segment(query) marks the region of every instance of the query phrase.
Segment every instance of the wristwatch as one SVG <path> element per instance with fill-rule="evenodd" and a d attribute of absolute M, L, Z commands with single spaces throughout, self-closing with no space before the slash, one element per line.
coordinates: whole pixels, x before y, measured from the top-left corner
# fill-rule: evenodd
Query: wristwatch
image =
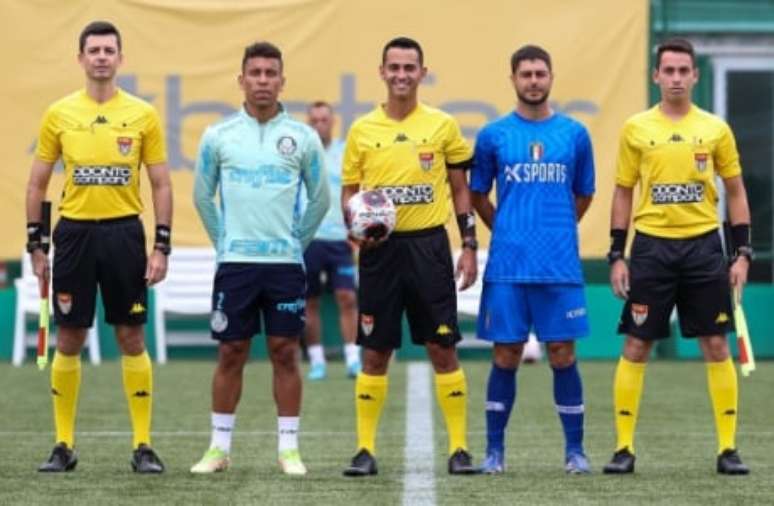
<path fill-rule="evenodd" d="M 474 238 L 472 237 L 468 237 L 463 239 L 462 244 L 462 248 L 466 248 L 475 251 L 478 249 L 478 241 Z"/>
<path fill-rule="evenodd" d="M 623 251 L 615 250 L 611 250 L 606 256 L 608 264 L 612 266 L 613 264 L 619 260 L 624 260 L 624 253 Z"/>
<path fill-rule="evenodd" d="M 158 250 L 159 251 L 166 256 L 168 256 L 171 252 L 171 248 L 170 244 L 163 243 L 159 242 L 158 242 L 154 244 L 154 250 Z"/>
<path fill-rule="evenodd" d="M 753 248 L 750 246 L 740 246 L 736 248 L 735 258 L 742 256 L 747 258 L 748 262 L 752 262 L 755 256 Z"/>

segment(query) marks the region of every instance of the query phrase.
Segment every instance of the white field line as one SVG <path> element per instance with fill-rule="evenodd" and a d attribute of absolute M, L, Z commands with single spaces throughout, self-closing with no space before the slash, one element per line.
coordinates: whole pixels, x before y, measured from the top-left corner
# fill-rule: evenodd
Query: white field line
<path fill-rule="evenodd" d="M 434 454 L 433 419 L 432 409 L 434 401 L 431 386 L 430 366 L 425 362 L 410 363 L 407 369 L 406 414 L 406 425 L 404 455 L 404 473 L 403 506 L 410 506 L 425 505 L 430 506 L 435 506 Z"/>

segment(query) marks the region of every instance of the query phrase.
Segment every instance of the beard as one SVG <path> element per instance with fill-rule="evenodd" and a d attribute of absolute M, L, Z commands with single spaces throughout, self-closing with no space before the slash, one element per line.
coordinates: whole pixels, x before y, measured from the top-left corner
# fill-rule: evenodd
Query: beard
<path fill-rule="evenodd" d="M 548 92 L 543 93 L 540 97 L 533 99 L 517 91 L 517 96 L 519 101 L 530 106 L 537 106 L 542 104 L 546 102 L 549 96 Z"/>

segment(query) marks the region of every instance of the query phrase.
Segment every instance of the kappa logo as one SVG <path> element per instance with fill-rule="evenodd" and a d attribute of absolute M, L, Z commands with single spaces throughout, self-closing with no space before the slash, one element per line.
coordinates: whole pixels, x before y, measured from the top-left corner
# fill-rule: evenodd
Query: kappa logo
<path fill-rule="evenodd" d="M 418 155 L 421 168 L 425 171 L 429 171 L 433 167 L 434 161 L 434 153 L 430 152 L 431 153 L 420 153 Z"/>
<path fill-rule="evenodd" d="M 131 152 L 133 143 L 133 139 L 129 137 L 117 137 L 117 144 L 119 152 L 124 156 L 128 156 Z"/>
<path fill-rule="evenodd" d="M 696 169 L 700 172 L 702 172 L 707 169 L 708 153 L 695 153 L 694 156 Z"/>
<path fill-rule="evenodd" d="M 129 312 L 129 314 L 133 315 L 145 313 L 146 309 L 140 302 L 135 302 L 132 306 Z"/>
<path fill-rule="evenodd" d="M 358 399 L 368 401 L 374 400 L 374 399 L 370 394 L 366 393 L 360 393 L 362 394 L 358 394 Z"/>
<path fill-rule="evenodd" d="M 715 323 L 722 324 L 722 323 L 726 323 L 729 321 L 729 317 L 727 313 L 723 312 L 719 312 L 715 320 Z"/>
<path fill-rule="evenodd" d="M 135 397 L 141 398 L 150 397 L 150 393 L 144 390 L 141 390 L 136 392 L 132 395 Z"/>
<path fill-rule="evenodd" d="M 448 394 L 450 395 L 446 396 L 450 398 L 455 397 L 464 397 L 464 392 L 463 392 L 459 390 L 455 390 Z"/>
<path fill-rule="evenodd" d="M 57 299 L 57 304 L 62 314 L 66 315 L 70 313 L 72 308 L 72 295 L 68 293 L 58 293 L 56 297 Z"/>
<path fill-rule="evenodd" d="M 529 155 L 532 161 L 537 162 L 543 157 L 544 153 L 544 145 L 540 142 L 536 141 L 529 144 Z"/>
<path fill-rule="evenodd" d="M 289 156 L 294 154 L 297 148 L 297 144 L 294 138 L 289 136 L 283 136 L 278 139 L 276 147 L 279 153 L 284 156 Z"/>
<path fill-rule="evenodd" d="M 649 310 L 648 305 L 640 304 L 634 304 L 634 302 L 631 306 L 631 315 L 634 322 L 638 326 L 644 324 L 648 317 L 648 312 Z"/>
<path fill-rule="evenodd" d="M 438 335 L 448 335 L 452 333 L 452 332 L 448 325 L 442 324 L 437 328 L 436 333 Z"/>
<path fill-rule="evenodd" d="M 366 336 L 370 336 L 373 330 L 374 326 L 374 319 L 373 315 L 361 314 L 360 322 L 361 328 Z"/>

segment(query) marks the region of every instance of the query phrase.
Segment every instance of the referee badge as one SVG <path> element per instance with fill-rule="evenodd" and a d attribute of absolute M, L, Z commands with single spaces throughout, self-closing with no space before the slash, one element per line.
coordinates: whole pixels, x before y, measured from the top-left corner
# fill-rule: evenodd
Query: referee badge
<path fill-rule="evenodd" d="M 434 161 L 434 153 L 430 152 L 428 153 L 419 153 L 419 160 L 421 168 L 426 171 L 430 170 L 432 168 Z"/>
<path fill-rule="evenodd" d="M 648 315 L 648 306 L 643 304 L 634 304 L 634 302 L 631 306 L 631 315 L 634 322 L 638 326 L 643 325 L 647 319 Z"/>
<path fill-rule="evenodd" d="M 529 155 L 532 161 L 537 162 L 543 157 L 544 151 L 544 145 L 540 142 L 536 141 L 529 144 Z"/>
<path fill-rule="evenodd" d="M 694 156 L 696 169 L 700 172 L 702 172 L 706 169 L 707 165 L 708 155 L 707 153 L 695 153 Z"/>
<path fill-rule="evenodd" d="M 124 156 L 128 156 L 130 153 L 132 148 L 133 140 L 131 137 L 117 137 L 117 144 L 119 152 Z"/>
<path fill-rule="evenodd" d="M 363 332 L 366 336 L 370 336 L 373 330 L 374 324 L 374 319 L 373 315 L 361 314 L 360 322 Z"/>

